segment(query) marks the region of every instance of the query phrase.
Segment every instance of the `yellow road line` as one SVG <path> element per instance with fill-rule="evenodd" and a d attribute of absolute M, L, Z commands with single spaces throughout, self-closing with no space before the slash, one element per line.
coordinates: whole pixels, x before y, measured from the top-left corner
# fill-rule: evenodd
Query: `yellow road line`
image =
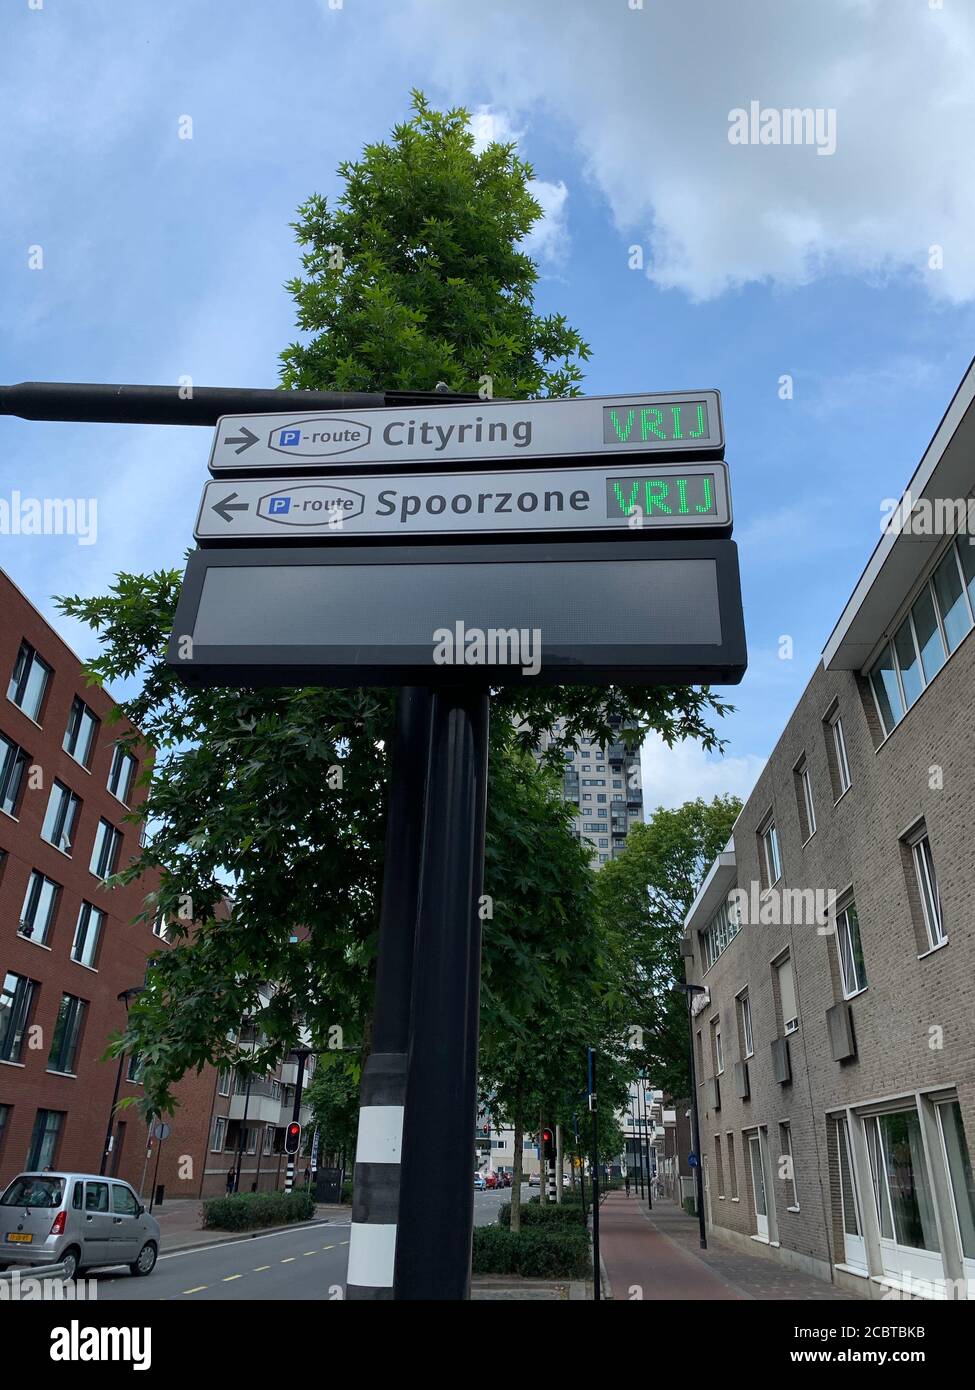
<path fill-rule="evenodd" d="M 324 1247 L 322 1247 L 322 1250 L 329 1250 L 336 1247 L 333 1243 Z"/>
<path fill-rule="evenodd" d="M 233 1281 L 242 1277 L 239 1273 L 234 1275 L 224 1277 L 222 1281 L 225 1282 L 229 1282 Z"/>
<path fill-rule="evenodd" d="M 269 1264 L 264 1266 L 256 1267 L 253 1272 L 261 1272 L 269 1269 L 270 1268 Z"/>
<path fill-rule="evenodd" d="M 279 1262 L 285 1263 L 292 1262 L 298 1257 L 288 1257 L 283 1259 Z"/>
<path fill-rule="evenodd" d="M 183 1291 L 184 1294 L 192 1294 L 196 1292 L 203 1291 L 209 1287 L 205 1285 L 202 1285 Z"/>
<path fill-rule="evenodd" d="M 319 1252 L 315 1251 L 310 1251 L 306 1252 L 303 1252 L 304 1257 L 312 1256 Z"/>

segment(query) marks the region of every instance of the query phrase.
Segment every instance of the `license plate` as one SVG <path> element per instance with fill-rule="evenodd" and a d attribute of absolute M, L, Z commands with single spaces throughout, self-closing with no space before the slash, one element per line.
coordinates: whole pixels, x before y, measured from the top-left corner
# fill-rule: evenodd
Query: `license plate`
<path fill-rule="evenodd" d="M 8 1233 L 6 1238 L 9 1242 L 24 1243 L 32 1243 L 33 1237 L 32 1233 Z"/>

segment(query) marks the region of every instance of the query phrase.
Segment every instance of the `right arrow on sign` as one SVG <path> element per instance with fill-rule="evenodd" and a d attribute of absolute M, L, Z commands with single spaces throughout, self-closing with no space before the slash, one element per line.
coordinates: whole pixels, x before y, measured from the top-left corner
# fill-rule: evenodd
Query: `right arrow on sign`
<path fill-rule="evenodd" d="M 224 442 L 225 445 L 240 445 L 235 451 L 238 456 L 254 444 L 258 442 L 258 435 L 255 434 L 245 426 L 241 426 L 239 435 L 231 437 L 225 437 Z"/>
<path fill-rule="evenodd" d="M 239 493 L 233 492 L 218 502 L 213 504 L 212 508 L 227 524 L 232 521 L 232 512 L 249 511 L 249 503 L 234 503 Z"/>

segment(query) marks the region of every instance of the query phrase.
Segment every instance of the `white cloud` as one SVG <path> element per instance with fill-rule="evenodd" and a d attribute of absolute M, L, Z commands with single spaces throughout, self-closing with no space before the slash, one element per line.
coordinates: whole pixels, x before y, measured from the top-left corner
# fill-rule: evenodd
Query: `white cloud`
<path fill-rule="evenodd" d="M 669 748 L 659 735 L 653 735 L 642 745 L 641 756 L 645 818 L 649 818 L 658 806 L 671 808 L 698 797 L 708 800 L 723 794 L 737 794 L 743 801 L 750 794 L 765 764 L 765 759 L 756 755 L 724 756 L 707 754 L 695 741 L 684 741 Z"/>
<path fill-rule="evenodd" d="M 925 284 L 933 298 L 956 302 L 975 298 L 975 183 L 964 176 L 975 144 L 975 92 L 971 80 L 975 41 L 975 12 L 955 5 L 935 10 L 918 0 L 823 0 L 812 6 L 783 6 L 776 0 L 729 6 L 724 0 L 686 0 L 681 5 L 609 6 L 562 0 L 495 0 L 472 25 L 466 8 L 447 0 L 415 0 L 389 21 L 399 45 L 422 53 L 444 88 L 462 99 L 472 71 L 515 122 L 519 111 L 542 108 L 575 137 L 585 171 L 604 193 L 622 235 L 642 240 L 648 251 L 648 275 L 657 284 L 701 300 L 758 280 L 794 286 L 837 271 L 874 278 L 906 273 Z M 729 144 L 729 113 L 754 101 L 764 108 L 835 109 L 836 153 L 822 158 L 814 146 Z M 943 247 L 944 269 L 929 269 L 930 248 Z"/>

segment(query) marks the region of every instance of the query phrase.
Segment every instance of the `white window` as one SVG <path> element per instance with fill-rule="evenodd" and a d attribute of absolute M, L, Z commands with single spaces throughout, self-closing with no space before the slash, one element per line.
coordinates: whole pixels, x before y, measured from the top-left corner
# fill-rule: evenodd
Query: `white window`
<path fill-rule="evenodd" d="M 965 1262 L 975 1262 L 975 1187 L 959 1102 L 953 1099 L 936 1104 L 936 1108 L 949 1174 L 956 1227 Z"/>
<path fill-rule="evenodd" d="M 107 787 L 110 792 L 124 804 L 128 804 L 136 767 L 136 758 L 120 744 L 116 744 L 114 749 Z"/>
<path fill-rule="evenodd" d="M 94 969 L 101 936 L 107 913 L 85 901 L 81 902 L 71 954 L 72 960 Z"/>
<path fill-rule="evenodd" d="M 221 1097 L 230 1095 L 231 1088 L 232 1072 L 231 1068 L 220 1071 L 218 1078 L 218 1093 Z"/>
<path fill-rule="evenodd" d="M 46 944 L 54 918 L 60 890 L 59 885 L 34 869 L 29 879 L 20 918 L 18 933 L 39 945 Z"/>
<path fill-rule="evenodd" d="M 816 824 L 810 773 L 808 764 L 804 758 L 797 770 L 802 796 L 802 804 L 805 814 L 805 839 L 809 838 L 815 833 Z"/>
<path fill-rule="evenodd" d="M 837 941 L 843 981 L 844 997 L 849 998 L 865 989 L 867 982 L 856 906 L 851 900 L 837 915 Z"/>
<path fill-rule="evenodd" d="M 63 748 L 85 768 L 89 765 L 99 721 L 94 714 L 80 697 L 74 697 L 63 742 Z"/>
<path fill-rule="evenodd" d="M 34 721 L 38 722 L 52 668 L 40 658 L 32 646 L 26 640 L 21 643 L 14 669 L 8 688 L 8 699 Z"/>
<path fill-rule="evenodd" d="M 722 1040 L 720 1026 L 714 1023 L 713 1028 L 713 1034 L 714 1056 L 716 1073 L 720 1074 L 724 1071 Z"/>
<path fill-rule="evenodd" d="M 123 833 L 101 818 L 95 838 L 90 864 L 90 871 L 97 877 L 104 880 L 110 877 L 114 872 Z"/>
<path fill-rule="evenodd" d="M 768 820 L 759 831 L 764 864 L 766 879 L 765 886 L 767 888 L 775 885 L 781 876 L 781 862 L 777 832 L 774 821 Z"/>
<path fill-rule="evenodd" d="M 787 1035 L 798 1030 L 798 1014 L 795 991 L 793 964 L 789 956 L 775 965 L 778 985 L 778 991 L 784 1030 Z"/>
<path fill-rule="evenodd" d="M 738 998 L 739 1015 L 741 1023 L 743 1054 L 745 1058 L 751 1057 L 754 1051 L 753 1044 L 752 1019 L 749 994 L 746 992 Z"/>
<path fill-rule="evenodd" d="M 211 1146 L 211 1151 L 216 1153 L 223 1152 L 225 1144 L 226 1130 L 227 1123 L 226 1118 L 219 1117 L 214 1120 L 213 1136 Z"/>
<path fill-rule="evenodd" d="M 40 836 L 67 854 L 71 852 L 74 829 L 81 803 L 80 798 L 62 783 L 56 780 L 51 789 L 48 805 Z"/>
<path fill-rule="evenodd" d="M 842 720 L 837 710 L 829 720 L 835 758 L 839 794 L 842 795 L 851 786 L 851 779 L 848 762 Z"/>
<path fill-rule="evenodd" d="M 947 939 L 943 921 L 936 873 L 928 835 L 925 830 L 911 842 L 912 855 L 927 936 L 932 949 L 944 943 Z"/>

